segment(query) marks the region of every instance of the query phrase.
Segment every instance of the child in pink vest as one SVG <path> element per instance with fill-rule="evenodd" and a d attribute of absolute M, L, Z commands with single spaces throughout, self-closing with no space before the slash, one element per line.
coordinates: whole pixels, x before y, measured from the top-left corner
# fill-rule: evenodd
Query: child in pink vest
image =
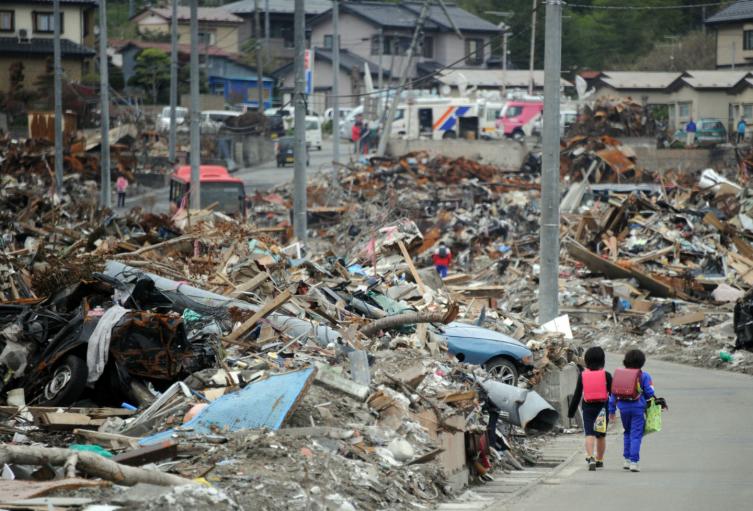
<path fill-rule="evenodd" d="M 603 412 L 605 416 L 611 390 L 612 380 L 611 374 L 604 370 L 605 362 L 605 353 L 601 347 L 591 347 L 586 352 L 584 356 L 586 367 L 579 375 L 573 397 L 568 412 L 568 417 L 573 418 L 582 399 L 582 412 L 585 441 L 586 461 L 591 472 L 604 466 L 603 462 L 606 446 L 606 432 L 595 431 L 594 426 L 598 416 Z M 596 452 L 594 457 L 594 446 Z"/>

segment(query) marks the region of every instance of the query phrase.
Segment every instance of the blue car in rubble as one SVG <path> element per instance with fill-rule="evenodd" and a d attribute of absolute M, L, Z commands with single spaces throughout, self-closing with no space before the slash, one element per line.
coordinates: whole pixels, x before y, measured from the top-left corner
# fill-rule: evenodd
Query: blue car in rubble
<path fill-rule="evenodd" d="M 532 353 L 524 344 L 509 336 L 483 327 L 455 322 L 440 327 L 440 335 L 446 339 L 449 352 L 462 362 L 483 366 L 495 380 L 508 384 L 516 385 L 520 375 L 533 369 L 533 358 Z"/>

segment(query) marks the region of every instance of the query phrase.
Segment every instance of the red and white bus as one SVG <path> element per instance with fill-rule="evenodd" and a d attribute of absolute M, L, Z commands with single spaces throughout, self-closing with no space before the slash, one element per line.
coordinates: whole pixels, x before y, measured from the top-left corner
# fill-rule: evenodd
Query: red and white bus
<path fill-rule="evenodd" d="M 201 190 L 201 207 L 205 208 L 215 203 L 217 210 L 227 214 L 245 216 L 246 212 L 246 196 L 243 181 L 231 176 L 225 167 L 210 165 L 201 165 L 199 169 Z M 188 204 L 190 192 L 191 178 L 191 166 L 179 166 L 170 176 L 170 200 L 179 206 Z"/>

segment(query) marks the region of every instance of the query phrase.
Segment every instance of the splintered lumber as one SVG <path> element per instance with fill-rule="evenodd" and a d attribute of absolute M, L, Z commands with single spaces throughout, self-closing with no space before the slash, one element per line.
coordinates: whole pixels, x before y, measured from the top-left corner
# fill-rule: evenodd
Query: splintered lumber
<path fill-rule="evenodd" d="M 127 451 L 113 457 L 112 460 L 116 462 L 131 466 L 138 466 L 146 464 L 174 458 L 178 452 L 178 443 L 173 440 L 166 440 L 166 441 L 151 445 Z"/>
<path fill-rule="evenodd" d="M 104 419 L 92 419 L 87 415 L 78 413 L 58 412 L 45 412 L 40 414 L 38 418 L 40 425 L 46 429 L 59 430 L 71 430 L 75 428 L 83 428 L 87 427 L 97 429 L 104 421 Z"/>
<path fill-rule="evenodd" d="M 186 234 L 152 245 L 146 246 L 132 252 L 113 254 L 112 257 L 116 259 L 119 258 L 136 256 L 156 249 L 160 249 L 185 241 L 189 241 L 199 237 L 194 234 Z"/>
<path fill-rule="evenodd" d="M 125 448 L 134 449 L 139 447 L 138 442 L 138 438 L 119 434 L 87 430 L 85 429 L 74 429 L 73 433 L 85 441 L 105 446 L 114 449 L 120 449 Z"/>
<path fill-rule="evenodd" d="M 269 314 L 273 312 L 285 303 L 292 297 L 292 293 L 288 290 L 285 290 L 271 301 L 261 306 L 260 309 L 244 322 L 236 329 L 223 339 L 224 341 L 232 343 L 236 341 L 247 333 L 255 326 L 257 322 Z"/>
<path fill-rule="evenodd" d="M 227 296 L 234 297 L 240 296 L 244 293 L 252 292 L 256 289 L 262 284 L 269 278 L 269 274 L 265 271 L 258 274 L 252 278 L 245 282 L 235 287 Z"/>
<path fill-rule="evenodd" d="M 423 295 L 425 292 L 425 286 L 423 281 L 417 271 L 413 263 L 412 258 L 408 252 L 402 240 L 398 240 L 397 242 L 401 252 L 409 268 L 409 270 L 413 278 L 417 285 L 419 292 Z"/>
<path fill-rule="evenodd" d="M 111 481 L 120 485 L 131 486 L 140 483 L 152 484 L 162 486 L 174 486 L 190 484 L 197 484 L 193 481 L 171 474 L 127 466 L 91 452 L 70 450 L 70 449 L 33 446 L 14 446 L 8 444 L 0 446 L 0 463 L 27 465 L 42 465 L 65 466 L 69 458 L 76 457 L 75 467 L 89 475 Z"/>
<path fill-rule="evenodd" d="M 35 498 L 43 496 L 58 490 L 74 490 L 79 488 L 109 486 L 109 482 L 95 481 L 79 478 L 68 478 L 59 480 L 45 481 L 7 480 L 0 480 L 0 500 L 4 502 L 9 501 Z"/>

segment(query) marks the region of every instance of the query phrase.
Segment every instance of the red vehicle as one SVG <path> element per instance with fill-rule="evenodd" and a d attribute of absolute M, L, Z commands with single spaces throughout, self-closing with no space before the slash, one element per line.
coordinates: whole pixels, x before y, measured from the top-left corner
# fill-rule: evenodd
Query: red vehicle
<path fill-rule="evenodd" d="M 201 207 L 205 208 L 217 202 L 216 209 L 230 215 L 240 215 L 245 217 L 246 211 L 246 196 L 243 181 L 231 176 L 225 167 L 210 165 L 201 165 L 199 169 L 201 189 Z M 191 166 L 179 166 L 170 176 L 170 200 L 180 206 L 188 203 L 190 193 L 191 177 Z"/>

